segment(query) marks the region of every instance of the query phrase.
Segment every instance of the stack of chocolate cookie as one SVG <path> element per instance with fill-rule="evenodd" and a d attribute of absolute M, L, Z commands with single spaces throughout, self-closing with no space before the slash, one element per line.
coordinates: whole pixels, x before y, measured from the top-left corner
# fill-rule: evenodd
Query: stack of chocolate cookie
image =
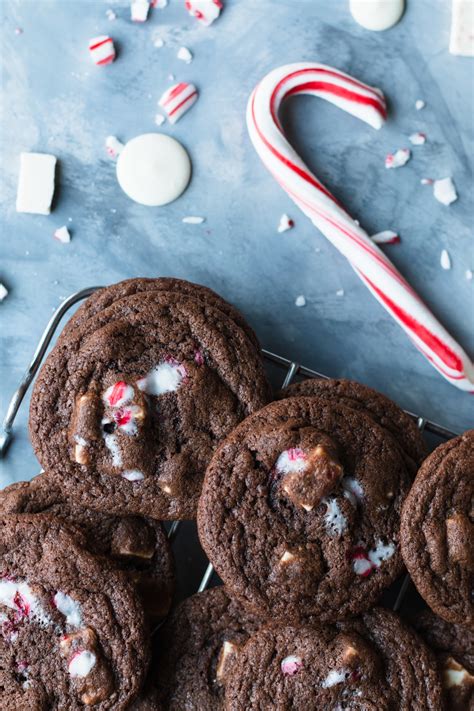
<path fill-rule="evenodd" d="M 474 473 L 474 431 L 441 447 L 426 459 L 426 444 L 412 419 L 384 396 L 363 385 L 344 380 L 312 380 L 290 386 L 271 403 L 258 342 L 240 314 L 209 289 L 174 279 L 137 279 L 100 290 L 82 306 L 64 330 L 37 379 L 31 403 L 30 431 L 35 450 L 46 473 L 1 492 L 0 683 L 7 709 L 133 709 L 137 711 L 228 711 L 384 709 L 462 710 L 474 706 L 472 501 Z M 161 521 L 197 516 L 200 543 L 225 585 L 190 597 L 175 608 L 154 634 L 151 663 L 150 632 L 169 613 L 173 593 L 173 562 Z M 407 622 L 377 604 L 407 565 L 417 587 L 433 610 Z"/>

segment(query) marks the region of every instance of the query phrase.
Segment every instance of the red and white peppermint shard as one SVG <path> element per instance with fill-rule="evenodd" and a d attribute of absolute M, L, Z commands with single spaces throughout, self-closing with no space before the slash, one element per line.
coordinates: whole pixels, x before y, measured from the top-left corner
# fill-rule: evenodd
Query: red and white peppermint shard
<path fill-rule="evenodd" d="M 198 97 L 198 93 L 196 87 L 192 84 L 182 82 L 171 87 L 163 94 L 159 100 L 158 104 L 166 113 L 170 123 L 175 124 L 191 107 L 196 101 Z"/>
<path fill-rule="evenodd" d="M 116 55 L 113 40 L 108 36 L 103 35 L 92 39 L 89 42 L 89 51 L 93 62 L 97 65 L 104 65 L 112 63 L 114 60 Z"/>
<path fill-rule="evenodd" d="M 250 136 L 256 150 L 265 165 L 282 187 L 313 223 L 346 258 L 366 286 L 404 330 L 416 346 L 436 369 L 451 383 L 462 390 L 474 392 L 474 366 L 464 351 L 437 320 L 385 255 L 308 168 L 287 140 L 279 119 L 279 110 L 285 99 L 298 94 L 311 94 L 325 99 L 377 129 L 381 129 L 386 117 L 386 106 L 383 94 L 380 90 L 364 84 L 337 70 L 318 63 L 298 63 L 277 68 L 264 77 L 254 90 L 249 100 L 247 112 L 247 123 Z"/>
<path fill-rule="evenodd" d="M 185 5 L 189 13 L 196 18 L 203 24 L 206 26 L 210 25 L 218 18 L 223 7 L 221 0 L 186 0 Z"/>

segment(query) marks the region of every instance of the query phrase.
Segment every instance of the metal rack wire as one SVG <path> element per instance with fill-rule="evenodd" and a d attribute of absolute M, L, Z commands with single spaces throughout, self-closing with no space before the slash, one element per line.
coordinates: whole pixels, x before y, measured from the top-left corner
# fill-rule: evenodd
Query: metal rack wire
<path fill-rule="evenodd" d="M 10 400 L 0 433 L 0 458 L 4 457 L 13 435 L 13 427 L 16 416 L 23 400 L 44 358 L 49 345 L 61 321 L 67 312 L 77 303 L 83 300 L 102 287 L 97 286 L 84 289 L 69 296 L 54 313 L 46 327 L 38 343 L 30 363 L 17 389 Z M 264 359 L 284 372 L 282 384 L 282 389 L 286 388 L 296 377 L 329 379 L 328 376 L 270 351 L 263 349 Z M 406 411 L 409 416 L 416 420 L 420 432 L 427 431 L 447 441 L 458 434 L 443 426 L 414 413 Z M 395 611 L 399 609 L 410 585 L 410 579 L 407 574 L 402 583 L 393 607 Z M 212 566 L 209 562 L 199 585 L 198 592 L 202 592 L 209 586 L 214 571 Z M 170 541 L 174 540 L 178 534 L 180 522 L 176 521 L 171 524 L 168 533 L 168 537 Z"/>

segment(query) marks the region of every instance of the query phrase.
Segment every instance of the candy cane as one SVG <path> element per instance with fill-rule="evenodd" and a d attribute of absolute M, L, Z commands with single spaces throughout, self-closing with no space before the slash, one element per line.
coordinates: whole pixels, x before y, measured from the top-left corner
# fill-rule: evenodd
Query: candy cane
<path fill-rule="evenodd" d="M 368 86 L 335 69 L 316 63 L 295 63 L 273 70 L 255 88 L 249 100 L 247 111 L 247 123 L 250 136 L 256 150 L 265 165 L 280 185 L 313 223 L 348 260 L 353 268 L 371 292 L 406 332 L 415 345 L 438 371 L 455 386 L 466 391 L 474 392 L 474 366 L 464 351 L 441 325 L 390 261 L 308 168 L 286 139 L 278 114 L 284 100 L 297 94 L 311 94 L 325 99 L 377 129 L 381 129 L 386 117 L 386 106 L 383 94 L 379 89 Z"/>

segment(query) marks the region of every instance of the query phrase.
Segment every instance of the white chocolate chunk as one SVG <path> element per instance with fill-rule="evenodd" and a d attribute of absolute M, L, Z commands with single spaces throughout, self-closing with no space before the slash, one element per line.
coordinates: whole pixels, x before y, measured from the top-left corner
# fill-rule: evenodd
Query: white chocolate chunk
<path fill-rule="evenodd" d="M 183 368 L 178 364 L 163 362 L 158 365 L 144 378 L 137 382 L 139 389 L 150 395 L 157 396 L 170 392 L 176 391 L 181 384 L 185 376 L 183 372 Z"/>
<path fill-rule="evenodd" d="M 20 156 L 20 168 L 16 206 L 17 212 L 48 215 L 51 211 L 51 207 L 55 186 L 55 171 L 57 160 L 55 156 L 48 154 L 22 152 Z"/>
<path fill-rule="evenodd" d="M 451 54 L 463 56 L 474 56 L 474 3 L 470 0 L 452 0 L 452 18 L 449 51 Z"/>
<path fill-rule="evenodd" d="M 324 688 L 330 688 L 334 686 L 344 682 L 346 678 L 346 670 L 331 670 L 323 681 L 321 685 Z"/>

